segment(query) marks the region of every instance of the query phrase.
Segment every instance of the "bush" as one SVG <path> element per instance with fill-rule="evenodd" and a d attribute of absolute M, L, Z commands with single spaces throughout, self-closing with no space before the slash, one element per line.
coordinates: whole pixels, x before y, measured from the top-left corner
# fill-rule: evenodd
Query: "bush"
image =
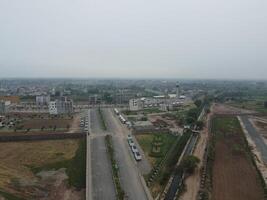
<path fill-rule="evenodd" d="M 180 166 L 182 170 L 189 174 L 192 174 L 200 161 L 199 158 L 196 157 L 192 155 L 188 155 L 190 156 L 187 156 L 184 158 L 183 159 Z"/>

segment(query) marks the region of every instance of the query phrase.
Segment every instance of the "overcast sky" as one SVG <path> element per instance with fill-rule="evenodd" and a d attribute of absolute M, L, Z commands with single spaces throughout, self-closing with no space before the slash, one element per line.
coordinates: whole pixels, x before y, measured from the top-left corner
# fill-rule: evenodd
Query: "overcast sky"
<path fill-rule="evenodd" d="M 89 77 L 160 78 L 210 78 L 267 79 L 267 0 L 126 0 L 0 0 L 0 77 Z"/>

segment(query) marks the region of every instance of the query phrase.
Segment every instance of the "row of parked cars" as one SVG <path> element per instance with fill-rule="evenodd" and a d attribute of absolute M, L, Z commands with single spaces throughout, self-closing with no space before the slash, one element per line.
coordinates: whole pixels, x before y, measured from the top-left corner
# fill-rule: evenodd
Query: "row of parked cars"
<path fill-rule="evenodd" d="M 142 159 L 142 157 L 138 150 L 138 149 L 135 144 L 133 140 L 133 139 L 132 135 L 128 135 L 127 138 L 128 143 L 134 156 L 136 160 L 137 161 L 141 161 Z"/>
<path fill-rule="evenodd" d="M 81 114 L 80 126 L 84 131 L 88 132 L 89 130 L 88 126 L 89 126 L 88 116 L 84 116 Z"/>

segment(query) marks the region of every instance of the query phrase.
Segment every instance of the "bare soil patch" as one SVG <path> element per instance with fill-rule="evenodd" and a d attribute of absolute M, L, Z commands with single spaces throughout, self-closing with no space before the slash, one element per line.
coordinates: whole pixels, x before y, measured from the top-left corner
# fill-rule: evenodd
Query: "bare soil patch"
<path fill-rule="evenodd" d="M 0 190 L 18 197 L 29 200 L 34 199 L 58 199 L 69 199 L 67 198 L 46 198 L 52 196 L 62 187 L 66 189 L 66 191 L 71 189 L 67 187 L 66 174 L 64 169 L 36 174 L 33 173 L 32 168 L 41 166 L 70 159 L 74 156 L 78 146 L 78 140 L 58 140 L 56 141 L 25 142 L 19 142 L 1 143 L 0 148 Z"/>
<path fill-rule="evenodd" d="M 213 185 L 212 192 L 212 199 L 215 200 L 260 200 L 264 199 L 264 192 L 258 175 L 256 169 L 253 164 L 251 158 L 249 154 L 249 149 L 246 144 L 244 136 L 242 130 L 238 121 L 235 117 L 226 117 L 222 118 L 215 118 L 216 121 L 213 127 L 213 132 L 216 138 L 215 147 L 215 153 L 213 169 L 212 174 L 213 179 L 212 180 Z"/>
<path fill-rule="evenodd" d="M 247 114 L 251 114 L 256 112 L 254 111 L 244 109 L 231 106 L 230 105 L 220 104 L 216 103 L 218 104 L 214 104 L 213 110 L 214 114 L 230 115 Z"/>

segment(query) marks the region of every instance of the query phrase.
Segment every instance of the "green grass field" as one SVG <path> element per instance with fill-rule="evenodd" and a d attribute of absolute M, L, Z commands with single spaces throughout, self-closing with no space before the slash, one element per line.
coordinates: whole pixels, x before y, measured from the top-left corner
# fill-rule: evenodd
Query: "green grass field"
<path fill-rule="evenodd" d="M 153 166 L 157 165 L 162 159 L 164 156 L 174 143 L 176 139 L 176 137 L 170 134 L 160 134 L 160 135 L 162 139 L 162 143 L 163 143 L 160 151 L 162 156 L 152 156 L 151 153 L 153 142 L 155 136 L 152 134 L 145 134 L 143 135 L 137 135 L 136 138 L 142 149 L 144 150 L 145 154 L 152 165 Z"/>

